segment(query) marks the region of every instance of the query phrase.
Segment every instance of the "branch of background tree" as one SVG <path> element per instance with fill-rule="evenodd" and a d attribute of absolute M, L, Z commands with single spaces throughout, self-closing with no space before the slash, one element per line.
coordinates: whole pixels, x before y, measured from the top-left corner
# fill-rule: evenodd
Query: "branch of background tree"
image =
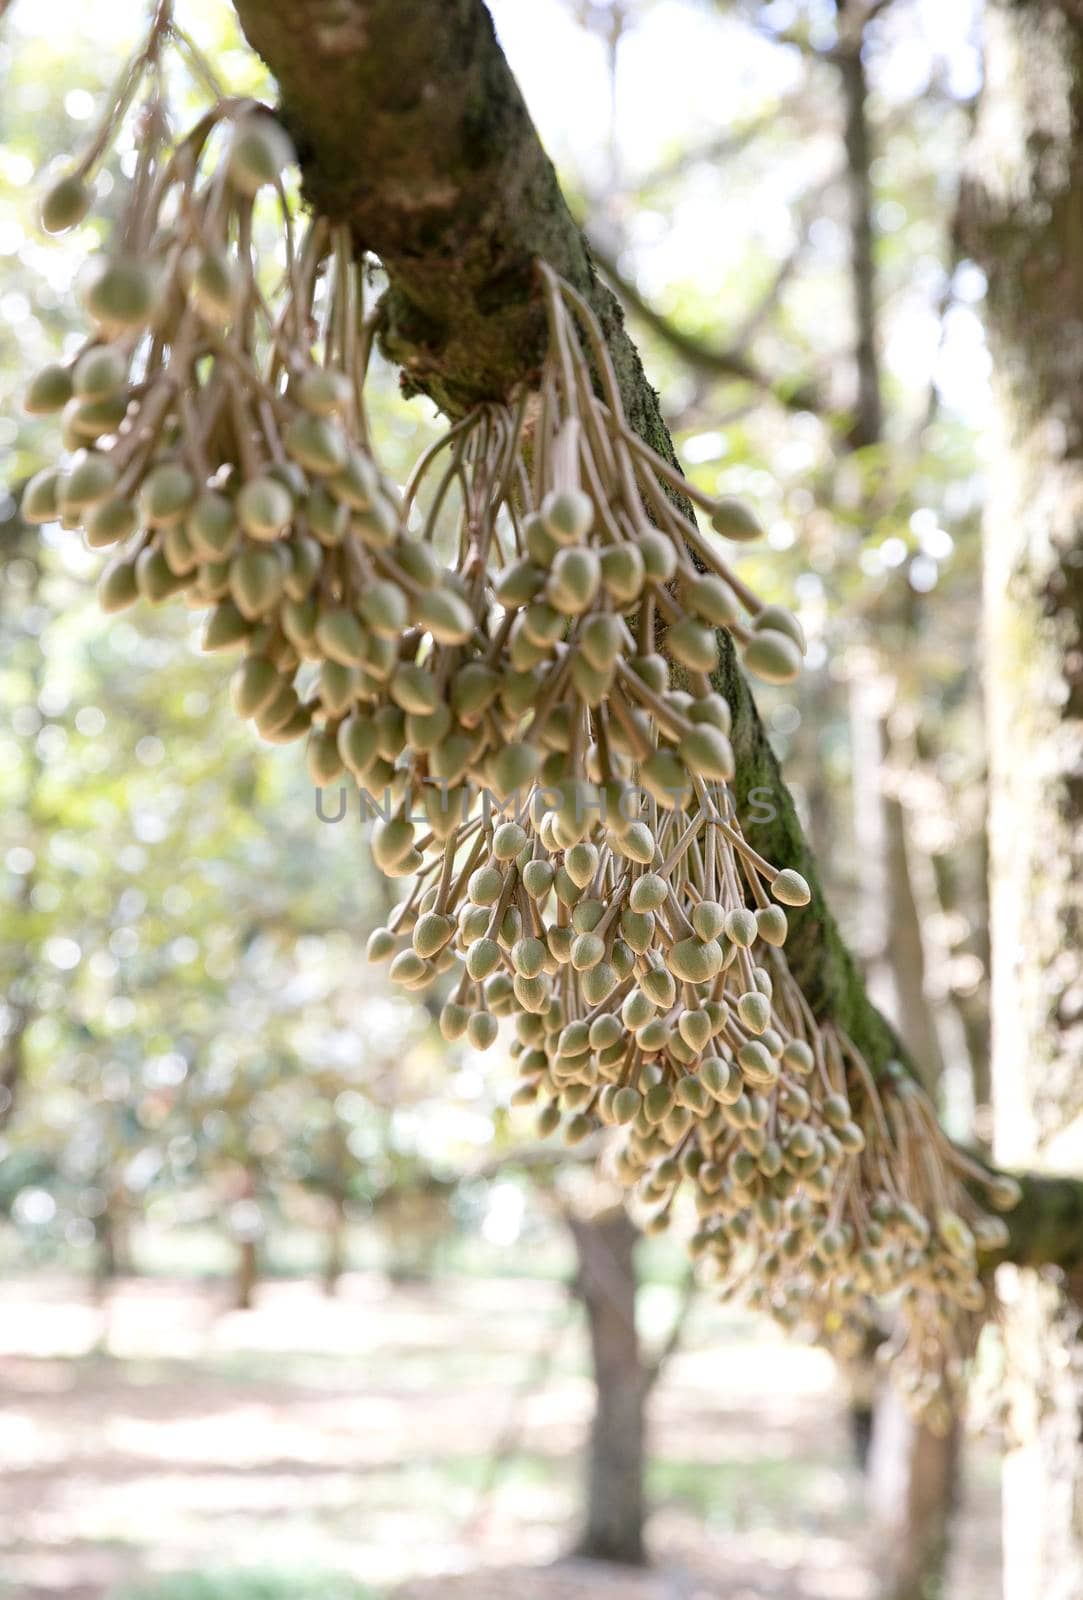
<path fill-rule="evenodd" d="M 635 316 L 660 337 L 698 373 L 715 378 L 729 378 L 745 382 L 770 395 L 785 408 L 795 411 L 821 413 L 824 409 L 823 401 L 810 383 L 800 381 L 792 384 L 763 372 L 745 355 L 738 344 L 725 348 L 711 346 L 681 329 L 649 302 L 596 240 L 592 238 L 589 242 L 593 260 L 620 295 L 622 300 Z"/>
<path fill-rule="evenodd" d="M 745 19 L 756 34 L 770 42 L 796 49 L 810 59 L 836 65 L 852 60 L 860 55 L 868 27 L 892 4 L 894 0 L 868 0 L 865 4 L 837 5 L 837 39 L 831 44 L 817 45 L 808 32 L 796 26 L 779 29 L 755 15 L 745 14 Z"/>
<path fill-rule="evenodd" d="M 643 194 L 664 186 L 678 179 L 689 170 L 703 163 L 719 163 L 739 154 L 754 140 L 774 125 L 784 110 L 786 100 L 780 99 L 766 111 L 738 126 L 729 128 L 704 143 L 683 150 L 636 182 L 636 192 Z"/>
<path fill-rule="evenodd" d="M 738 323 L 733 333 L 732 348 L 744 351 L 767 319 L 777 306 L 784 290 L 794 275 L 804 255 L 808 242 L 808 219 L 804 219 L 793 247 L 778 264 L 763 294 Z"/>

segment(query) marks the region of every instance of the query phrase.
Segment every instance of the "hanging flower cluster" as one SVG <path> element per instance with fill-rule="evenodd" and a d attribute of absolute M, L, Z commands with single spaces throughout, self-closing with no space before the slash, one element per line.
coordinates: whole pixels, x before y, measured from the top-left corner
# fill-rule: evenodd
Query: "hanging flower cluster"
<path fill-rule="evenodd" d="M 71 361 L 42 370 L 28 386 L 28 410 L 58 414 L 65 456 L 27 486 L 23 515 L 82 530 L 91 548 L 114 550 L 99 587 L 107 611 L 178 596 L 207 613 L 204 648 L 241 654 L 231 683 L 235 707 L 272 743 L 305 738 L 310 776 L 321 788 L 352 777 L 380 810 L 371 851 L 384 874 L 413 880 L 388 925 L 372 934 L 368 955 L 410 992 L 443 985 L 442 1033 L 488 1048 L 503 1017 L 514 1018 L 518 1104 L 536 1105 L 539 1130 L 579 1143 L 609 1130 L 608 1157 L 653 1230 L 666 1226 L 683 1185 L 699 1222 L 690 1245 L 727 1290 L 846 1348 L 886 1293 L 900 1299 L 900 1362 L 916 1404 L 935 1420 L 965 1355 L 961 1316 L 981 1306 L 976 1251 L 1000 1242 L 1004 1224 L 977 1208 L 962 1179 L 982 1179 L 945 1140 L 921 1091 L 893 1068 L 877 1083 L 854 1045 L 814 1017 L 785 959 L 789 911 L 811 900 L 804 877 L 754 851 L 738 822 L 730 706 L 716 684 L 723 649 L 768 683 L 797 675 L 805 643 L 792 613 L 759 600 L 728 563 L 725 547 L 760 531 L 745 506 L 704 496 L 628 426 L 604 337 L 583 297 L 539 262 L 549 339 L 541 375 L 506 404 L 484 404 L 449 427 L 400 491 L 373 455 L 362 393 L 377 314 L 365 314 L 363 269 L 346 230 L 317 217 L 299 234 L 284 177 L 293 155 L 286 134 L 260 105 L 220 97 L 186 137 L 172 137 L 160 62 L 173 40 L 205 80 L 210 73 L 164 11 L 125 76 L 103 128 L 42 205 L 45 228 L 60 233 L 87 215 L 93 171 L 142 90 L 135 169 L 119 226 L 81 285 L 89 336 Z M 277 216 L 274 252 L 264 247 L 268 213 Z"/>

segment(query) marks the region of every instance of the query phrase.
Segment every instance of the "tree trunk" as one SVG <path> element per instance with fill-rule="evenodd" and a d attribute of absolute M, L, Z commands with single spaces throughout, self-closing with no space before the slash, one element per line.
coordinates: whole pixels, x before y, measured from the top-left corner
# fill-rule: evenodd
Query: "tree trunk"
<path fill-rule="evenodd" d="M 926 1089 L 935 1097 L 944 1074 L 945 1063 L 934 1004 L 928 991 L 926 943 L 916 890 L 912 840 L 908 836 L 906 812 L 901 802 L 893 796 L 885 797 L 888 851 L 888 877 L 890 888 L 891 940 L 890 956 L 895 995 L 894 1021 L 919 1066 Z"/>
<path fill-rule="evenodd" d="M 953 950 L 953 954 L 966 954 L 977 958 L 983 975 L 975 987 L 953 994 L 953 1003 L 959 1018 L 970 1068 L 975 1142 L 985 1149 L 991 1143 L 992 1093 L 990 1062 L 989 976 L 991 962 L 989 941 L 988 880 L 989 867 L 987 826 L 983 826 L 972 847 L 976 858 L 973 872 L 981 877 L 977 903 L 969 882 L 965 902 L 961 891 L 960 876 L 950 853 L 937 854 L 931 857 L 937 905 L 947 915 L 960 913 L 964 905 L 969 928 L 964 940 Z"/>
<path fill-rule="evenodd" d="M 960 1428 L 956 1417 L 946 1435 L 937 1434 L 912 1419 L 892 1386 L 884 1385 L 878 1398 L 869 1464 L 870 1496 L 880 1537 L 876 1563 L 880 1575 L 879 1600 L 927 1600 L 947 1593 L 944 1586 L 952 1520 L 958 1491 Z"/>
<path fill-rule="evenodd" d="M 96 1252 L 94 1270 L 93 1299 L 99 1305 L 106 1303 L 117 1280 L 132 1271 L 129 1243 L 129 1213 L 124 1201 L 111 1189 L 107 1189 L 108 1196 L 105 1208 L 96 1220 Z"/>
<path fill-rule="evenodd" d="M 245 1238 L 238 1241 L 233 1290 L 233 1305 L 235 1310 L 246 1310 L 251 1309 L 258 1280 L 258 1268 L 257 1247 L 254 1239 Z"/>
<path fill-rule="evenodd" d="M 1083 21 L 1076 6 L 1046 0 L 996 1 L 987 13 L 987 73 L 962 217 L 965 243 L 988 277 L 987 326 L 993 361 L 997 432 L 991 451 L 986 526 L 985 593 L 991 808 L 993 1075 L 996 1153 L 1003 1162 L 1078 1167 L 1083 1149 L 1083 154 Z M 1011 1433 L 1004 1475 L 1006 1600 L 1077 1600 L 1083 1593 L 1083 1453 L 1080 1442 L 1083 1375 L 1076 1315 L 1060 1281 L 1007 1271 L 1005 1288 Z"/>
<path fill-rule="evenodd" d="M 858 1462 L 867 1471 L 867 1490 L 877 1535 L 876 1568 L 879 1600 L 923 1600 L 941 1593 L 959 1479 L 959 1425 L 956 1417 L 945 1436 L 914 1423 L 875 1361 L 878 1338 L 869 1336 L 863 1361 L 849 1368 L 851 1430 Z M 863 868 L 864 929 L 872 936 L 870 986 L 919 1063 L 925 1088 L 935 1096 L 944 1067 L 935 1014 L 927 989 L 925 940 L 915 892 L 905 810 L 899 799 L 883 790 L 890 740 L 881 712 L 883 690 L 864 680 L 853 687 L 851 724 L 855 729 L 855 825 L 860 818 L 868 837 L 858 845 Z M 862 760 L 867 768 L 859 783 Z"/>
<path fill-rule="evenodd" d="M 94 1270 L 94 1298 L 99 1304 L 106 1299 L 115 1280 L 119 1275 L 118 1243 L 112 1213 L 108 1209 L 97 1219 L 97 1248 Z"/>
<path fill-rule="evenodd" d="M 891 698 L 878 674 L 858 675 L 851 685 L 856 844 L 861 868 L 863 937 L 866 943 L 869 990 L 900 1033 L 926 1090 L 934 1095 L 944 1069 L 934 1012 L 927 992 L 924 936 L 914 891 L 904 809 L 884 788 L 889 739 L 885 714 Z M 870 1493 L 882 1540 L 877 1562 L 882 1600 L 906 1600 L 935 1592 L 946 1554 L 958 1453 L 943 1440 L 918 1428 L 891 1425 L 899 1410 L 897 1400 L 871 1362 L 876 1340 L 868 1339 L 864 1360 L 850 1372 L 852 1436 L 861 1464 L 874 1463 Z M 854 413 L 846 443 L 851 452 L 884 448 L 884 421 L 880 365 L 869 88 L 863 57 L 863 12 L 847 0 L 837 0 L 840 36 L 845 41 L 837 62 L 843 107 L 850 232 L 850 274 L 854 321 Z M 887 1476 L 893 1481 L 892 1512 L 887 1517 L 875 1486 Z"/>
<path fill-rule="evenodd" d="M 881 713 L 884 691 L 880 678 L 870 673 L 855 674 L 848 686 L 852 822 L 859 877 L 856 887 L 858 929 L 856 946 L 870 994 L 881 1010 L 898 1021 L 890 957 L 891 927 L 886 804 L 883 792 L 883 746 Z"/>
<path fill-rule="evenodd" d="M 569 1216 L 568 1223 L 575 1243 L 578 1266 L 576 1288 L 587 1313 L 596 1397 L 587 1458 L 585 1524 L 575 1552 L 583 1557 L 637 1566 L 646 1564 L 644 1533 L 645 1400 L 648 1386 L 635 1321 L 637 1283 L 634 1256 L 638 1233 L 622 1208 L 589 1218 Z"/>
<path fill-rule="evenodd" d="M 861 873 L 859 901 L 860 949 L 870 992 L 895 1025 L 919 1069 L 925 1087 L 934 1094 L 945 1066 L 934 1011 L 927 991 L 925 943 L 912 874 L 912 842 L 907 838 L 906 814 L 899 799 L 885 791 L 885 775 L 891 744 L 883 712 L 894 691 L 877 676 L 859 676 L 850 684 L 850 719 L 853 771 L 853 809 L 855 844 Z"/>
<path fill-rule="evenodd" d="M 841 50 L 837 62 L 842 93 L 850 240 L 850 276 L 855 334 L 854 353 L 855 384 L 853 417 L 847 443 L 852 450 L 881 444 L 883 428 L 883 407 L 879 363 L 873 214 L 872 139 L 868 113 L 869 92 L 861 41 L 862 22 L 858 11 L 858 36 L 853 44 Z M 837 0 L 840 30 L 848 30 L 852 0 Z"/>
<path fill-rule="evenodd" d="M 335 1296 L 345 1263 L 346 1249 L 346 1223 L 345 1206 L 342 1196 L 336 1194 L 329 1197 L 329 1217 L 325 1240 L 325 1252 L 322 1274 L 322 1286 L 324 1294 L 329 1297 Z"/>
<path fill-rule="evenodd" d="M 935 1433 L 913 1421 L 903 1407 L 892 1383 L 877 1371 L 867 1460 L 869 1496 L 878 1534 L 877 1564 L 879 1600 L 924 1600 L 942 1593 L 954 1511 L 959 1491 L 959 1420 L 953 1415 L 947 1434 Z M 921 1068 L 926 1089 L 935 1097 L 945 1067 L 933 1005 L 927 991 L 925 939 L 916 899 L 905 811 L 897 797 L 883 795 L 889 928 L 888 964 L 893 992 L 889 1013 Z M 881 749 L 890 748 L 885 729 L 881 726 Z"/>

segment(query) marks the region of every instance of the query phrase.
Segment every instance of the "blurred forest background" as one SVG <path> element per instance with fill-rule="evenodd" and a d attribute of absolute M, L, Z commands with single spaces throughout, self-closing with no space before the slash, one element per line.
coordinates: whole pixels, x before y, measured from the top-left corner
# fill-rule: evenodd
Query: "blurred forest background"
<path fill-rule="evenodd" d="M 0 1268 L 0 1594 L 7 1600 L 332 1600 L 402 1594 L 547 1595 L 866 1597 L 998 1592 L 998 1432 L 985 1381 L 998 1365 L 995 1337 L 982 1347 L 946 1573 L 945 1526 L 958 1442 L 916 1438 L 882 1400 L 869 1453 L 872 1369 L 847 1372 L 687 1284 L 680 1241 L 641 1242 L 571 1155 L 534 1139 L 530 1107 L 510 1108 L 507 1064 L 442 1042 L 428 1013 L 391 994 L 363 951 L 392 890 L 372 869 L 357 816 L 321 822 L 296 751 L 261 748 L 230 712 L 222 663 L 199 655 L 184 613 L 102 618 L 92 592 L 99 559 L 57 528 L 29 536 L 0 490 Z M 872 7 L 861 50 L 836 50 L 846 11 L 822 0 L 492 0 L 512 69 L 603 267 L 620 293 L 687 470 L 710 491 L 748 496 L 768 526 L 766 546 L 741 557 L 757 591 L 796 607 L 812 642 L 799 687 L 759 698 L 848 936 L 929 1077 L 952 1135 L 988 1140 L 988 952 L 979 643 L 982 441 L 989 410 L 980 271 L 959 254 L 953 216 L 981 71 L 976 2 L 904 0 Z M 16 0 L 0 22 L 0 481 L 12 490 L 47 459 L 54 427 L 21 416 L 25 377 L 73 339 L 69 290 L 96 224 L 57 245 L 36 231 L 36 174 L 78 140 L 141 23 L 140 5 Z M 373 399 L 380 453 L 401 478 L 435 428 L 431 404 L 400 399 L 393 370 L 380 369 Z M 227 6 L 190 0 L 182 17 L 234 89 L 271 93 Z M 649 1421 L 644 1463 L 630 1462 L 623 1526 L 610 1528 L 590 1486 L 614 1465 L 607 1427 L 628 1396 Z M 642 1532 L 669 1579 L 505 1571 L 568 1551 L 635 1555 Z M 934 1504 L 913 1505 L 906 1492 L 919 1451 Z"/>

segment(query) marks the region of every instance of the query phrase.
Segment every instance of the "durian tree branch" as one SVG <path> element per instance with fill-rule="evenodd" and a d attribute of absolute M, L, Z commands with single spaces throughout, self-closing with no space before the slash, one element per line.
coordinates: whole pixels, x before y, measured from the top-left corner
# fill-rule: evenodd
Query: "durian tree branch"
<path fill-rule="evenodd" d="M 481 400 L 500 398 L 541 364 L 545 343 L 545 316 L 532 263 L 540 256 L 588 299 L 606 334 L 630 422 L 653 447 L 673 455 L 661 414 L 613 295 L 601 284 L 480 0 L 240 0 L 236 6 L 245 33 L 275 75 L 281 94 L 281 113 L 297 144 L 310 200 L 330 217 L 349 219 L 357 244 L 379 255 L 389 275 L 383 347 L 402 368 L 407 388 L 427 393 L 451 416 Z"/>
<path fill-rule="evenodd" d="M 537 371 L 544 353 L 545 317 L 533 263 L 540 256 L 585 296 L 603 327 L 630 424 L 659 453 L 675 461 L 671 439 L 616 300 L 599 277 L 496 38 L 492 20 L 482 0 L 262 0 L 234 0 L 242 27 L 280 85 L 282 115 L 297 144 L 308 198 L 331 218 L 349 222 L 357 245 L 377 254 L 388 273 L 383 345 L 401 367 L 408 392 L 425 392 L 452 417 L 483 399 L 503 398 Z M 836 1024 L 861 1051 L 876 1075 L 896 1059 L 918 1077 L 895 1031 L 874 1006 L 825 900 L 817 869 L 728 634 L 723 631 L 717 685 L 731 703 L 737 772 L 735 796 L 743 831 L 762 856 L 803 873 L 813 890 L 810 906 L 791 913 L 786 956 L 816 1018 Z M 1033 1179 L 1012 1226 L 1011 1258 L 1033 1264 L 1079 1254 L 1083 1184 Z"/>

